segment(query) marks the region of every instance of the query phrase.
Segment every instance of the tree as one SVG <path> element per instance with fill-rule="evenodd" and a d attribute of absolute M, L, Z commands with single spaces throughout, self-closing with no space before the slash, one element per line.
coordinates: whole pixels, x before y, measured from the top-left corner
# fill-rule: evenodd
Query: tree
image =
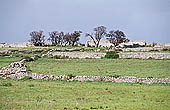
<path fill-rule="evenodd" d="M 125 36 L 124 32 L 117 30 L 118 31 L 111 30 L 113 31 L 109 31 L 109 32 L 106 36 L 107 38 L 110 42 L 111 43 L 115 45 L 115 47 L 119 45 L 121 43 L 130 41 L 126 38 L 126 34 Z"/>
<path fill-rule="evenodd" d="M 66 47 L 67 43 L 69 45 L 71 45 L 71 35 L 72 34 L 69 33 L 65 34 L 63 38 L 65 45 Z"/>
<path fill-rule="evenodd" d="M 68 44 L 74 46 L 76 42 L 78 42 L 80 39 L 81 33 L 83 32 L 79 31 L 74 31 L 74 32 L 70 34 L 71 33 L 68 33 L 64 35 L 64 40 L 66 46 Z"/>
<path fill-rule="evenodd" d="M 34 44 L 32 45 L 39 46 L 43 46 L 44 44 L 45 39 L 44 41 L 44 39 L 45 35 L 43 35 L 43 31 L 39 31 L 39 32 L 34 31 L 30 33 L 31 38 L 30 42 Z"/>
<path fill-rule="evenodd" d="M 101 40 L 106 34 L 106 27 L 102 26 L 100 26 L 95 28 L 94 29 L 95 33 L 93 34 L 91 34 L 87 33 L 86 36 L 89 36 L 92 40 L 97 48 L 98 46 L 99 48 L 99 44 Z"/>
<path fill-rule="evenodd" d="M 74 46 L 76 42 L 77 42 L 81 39 L 80 38 L 82 31 L 74 31 L 71 35 L 70 41 L 71 41 L 72 46 Z"/>
<path fill-rule="evenodd" d="M 50 36 L 48 40 L 50 40 L 51 41 L 53 46 L 60 45 L 62 45 L 64 36 L 64 32 L 52 31 L 54 32 L 49 32 L 49 36 Z"/>

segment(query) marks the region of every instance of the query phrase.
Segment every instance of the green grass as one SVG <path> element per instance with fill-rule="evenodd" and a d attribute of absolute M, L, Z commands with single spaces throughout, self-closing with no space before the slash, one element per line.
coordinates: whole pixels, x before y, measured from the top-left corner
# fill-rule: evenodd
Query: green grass
<path fill-rule="evenodd" d="M 13 62 L 18 61 L 22 58 L 18 57 L 6 57 L 0 56 L 0 67 L 3 67 L 8 65 Z"/>
<path fill-rule="evenodd" d="M 33 80 L 29 81 L 29 80 L 25 81 L 17 80 L 6 80 L 0 79 L 0 109 L 3 110 L 73 110 L 77 109 L 82 110 L 89 110 L 93 109 L 106 110 L 169 110 L 170 106 L 170 85 L 160 84 L 150 84 L 152 85 L 140 84 L 115 83 L 93 82 L 77 82 L 55 81 L 47 81 Z M 11 86 L 7 86 L 3 83 L 12 84 Z"/>
<path fill-rule="evenodd" d="M 152 60 L 131 59 L 59 59 L 45 58 L 41 58 L 33 62 L 30 62 L 26 63 L 26 64 L 31 71 L 29 72 L 36 73 L 40 73 L 58 75 L 66 75 L 70 74 L 75 75 L 86 75 L 93 76 L 91 75 L 100 76 L 110 76 L 114 75 L 127 76 L 146 77 L 159 77 L 161 78 L 170 77 L 170 60 L 156 60 L 150 59 Z"/>

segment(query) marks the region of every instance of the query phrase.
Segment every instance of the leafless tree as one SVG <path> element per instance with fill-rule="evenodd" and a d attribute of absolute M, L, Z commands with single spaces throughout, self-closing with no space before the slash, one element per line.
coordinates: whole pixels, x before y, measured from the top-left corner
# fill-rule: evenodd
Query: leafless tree
<path fill-rule="evenodd" d="M 130 41 L 126 38 L 126 37 L 125 33 L 123 31 L 117 30 L 118 31 L 111 30 L 113 31 L 109 31 L 109 32 L 106 36 L 107 38 L 110 42 L 111 43 L 115 45 L 116 46 L 117 46 L 121 43 Z"/>
<path fill-rule="evenodd" d="M 62 45 L 64 36 L 64 32 L 52 31 L 54 32 L 49 32 L 49 36 L 50 36 L 48 40 L 50 40 L 51 41 L 53 46 L 60 45 Z"/>
<path fill-rule="evenodd" d="M 74 46 L 76 42 L 77 42 L 81 39 L 80 38 L 82 31 L 73 31 L 75 32 L 71 33 L 71 39 L 70 37 L 71 43 L 71 45 Z"/>
<path fill-rule="evenodd" d="M 44 44 L 45 39 L 44 41 L 44 39 L 45 35 L 43 35 L 43 31 L 38 31 L 40 32 L 34 31 L 30 33 L 31 38 L 30 41 L 32 43 L 34 44 L 32 45 L 39 46 L 43 46 Z"/>
<path fill-rule="evenodd" d="M 66 46 L 67 44 L 70 45 L 74 46 L 76 42 L 78 42 L 80 39 L 81 33 L 83 32 L 79 31 L 74 31 L 74 32 L 70 34 L 71 33 L 68 33 L 64 35 L 64 41 Z"/>
<path fill-rule="evenodd" d="M 65 34 L 63 38 L 65 45 L 66 47 L 67 43 L 69 45 L 71 45 L 71 35 L 72 34 L 69 33 Z"/>
<path fill-rule="evenodd" d="M 101 40 L 106 34 L 106 27 L 102 26 L 100 26 L 95 28 L 94 29 L 94 33 L 92 34 L 87 33 L 86 36 L 89 36 L 93 41 L 96 47 L 99 47 L 99 44 Z"/>

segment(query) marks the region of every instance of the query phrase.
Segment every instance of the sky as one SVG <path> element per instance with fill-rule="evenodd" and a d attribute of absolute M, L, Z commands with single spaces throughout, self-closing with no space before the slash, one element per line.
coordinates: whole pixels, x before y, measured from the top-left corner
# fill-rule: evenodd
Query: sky
<path fill-rule="evenodd" d="M 90 39 L 87 37 L 85 37 L 85 33 L 93 33 L 93 28 L 99 26 L 103 26 L 107 27 L 107 31 L 114 30 L 119 30 L 123 31 L 130 40 L 144 40 L 149 43 L 155 42 L 160 43 L 170 43 L 170 0 L 0 0 L 0 42 L 14 43 L 15 42 L 26 42 L 30 39 L 29 32 L 43 30 L 47 40 L 48 38 L 48 33 L 54 31 L 64 31 L 65 33 L 72 32 L 76 30 L 80 30 L 83 31 L 80 41 L 84 43 L 85 41 Z"/>

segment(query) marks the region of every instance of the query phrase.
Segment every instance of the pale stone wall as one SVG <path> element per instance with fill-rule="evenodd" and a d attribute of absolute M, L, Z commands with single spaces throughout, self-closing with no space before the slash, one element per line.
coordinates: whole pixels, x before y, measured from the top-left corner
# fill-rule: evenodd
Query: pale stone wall
<path fill-rule="evenodd" d="M 149 58 L 154 59 L 170 59 L 170 53 L 154 53 L 142 52 L 138 52 L 132 53 L 134 52 L 129 52 L 127 53 L 119 53 L 119 58 L 132 58 L 147 59 L 151 59 Z"/>
<path fill-rule="evenodd" d="M 164 44 L 157 44 L 153 47 L 170 47 L 170 43 L 166 43 Z"/>
<path fill-rule="evenodd" d="M 56 56 L 68 56 L 70 58 L 101 58 L 105 56 L 107 54 L 105 53 L 97 53 L 83 52 L 51 52 L 53 53 L 49 53 L 49 55 Z"/>
<path fill-rule="evenodd" d="M 127 52 L 133 51 L 136 52 L 144 52 L 147 51 L 145 52 L 152 51 L 163 51 L 164 49 L 165 48 L 161 48 L 149 47 L 141 47 L 137 48 L 126 48 L 122 49 L 122 51 Z"/>
<path fill-rule="evenodd" d="M 119 44 L 119 47 L 123 48 L 132 47 L 130 48 L 137 47 L 143 47 L 147 44 L 146 43 L 145 41 L 139 41 L 131 40 L 128 42 Z"/>
<path fill-rule="evenodd" d="M 30 47 L 34 45 L 30 43 L 0 43 L 0 48 L 7 48 L 11 47 L 15 48 L 20 47 Z"/>

